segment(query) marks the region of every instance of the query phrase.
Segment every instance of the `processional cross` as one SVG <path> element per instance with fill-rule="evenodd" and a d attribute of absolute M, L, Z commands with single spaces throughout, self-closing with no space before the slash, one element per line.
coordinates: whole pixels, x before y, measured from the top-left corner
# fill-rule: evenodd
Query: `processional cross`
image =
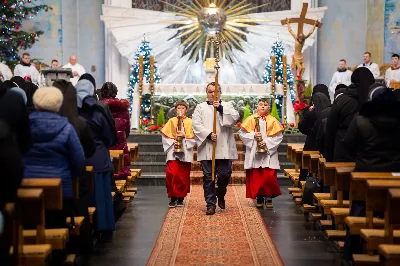
<path fill-rule="evenodd" d="M 288 29 L 290 33 L 295 40 L 295 51 L 293 55 L 292 54 L 292 59 L 291 68 L 296 70 L 297 79 L 302 79 L 302 75 L 304 74 L 305 69 L 304 64 L 304 60 L 302 50 L 306 39 L 312 35 L 316 28 L 316 27 L 321 28 L 323 24 L 316 20 L 306 18 L 307 11 L 308 7 L 308 3 L 303 3 L 302 9 L 300 17 L 281 20 L 282 25 L 288 24 Z M 303 32 L 304 24 L 313 25 L 313 27 L 306 36 Z M 290 23 L 297 23 L 298 25 L 297 35 L 293 32 Z"/>

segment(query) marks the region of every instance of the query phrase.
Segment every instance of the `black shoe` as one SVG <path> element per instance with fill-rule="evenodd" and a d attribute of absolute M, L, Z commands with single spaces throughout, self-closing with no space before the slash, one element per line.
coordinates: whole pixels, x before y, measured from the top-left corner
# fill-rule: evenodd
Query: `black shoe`
<path fill-rule="evenodd" d="M 206 215 L 214 215 L 215 213 L 215 208 L 207 208 L 206 213 Z"/>
<path fill-rule="evenodd" d="M 175 208 L 177 206 L 177 202 L 176 198 L 171 198 L 171 199 L 168 206 L 170 208 Z"/>
<path fill-rule="evenodd" d="M 218 205 L 221 209 L 225 209 L 225 200 L 223 199 L 218 199 Z"/>
<path fill-rule="evenodd" d="M 184 198 L 178 198 L 176 206 L 179 207 L 183 207 L 184 205 Z"/>

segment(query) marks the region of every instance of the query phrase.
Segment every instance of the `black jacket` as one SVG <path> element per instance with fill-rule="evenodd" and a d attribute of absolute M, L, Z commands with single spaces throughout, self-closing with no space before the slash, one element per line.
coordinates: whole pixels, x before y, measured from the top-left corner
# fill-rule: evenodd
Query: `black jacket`
<path fill-rule="evenodd" d="M 351 123 L 344 140 L 348 153 L 355 157 L 356 167 L 356 171 L 391 172 L 400 172 L 400 143 L 398 140 L 400 133 L 400 103 L 395 101 L 381 101 L 379 102 L 367 102 L 362 108 L 359 115 L 355 117 Z"/>
<path fill-rule="evenodd" d="M 331 110 L 331 106 L 330 106 L 321 112 L 321 120 L 319 123 L 319 125 L 317 137 L 316 142 L 317 140 L 317 147 L 319 152 L 325 157 L 327 156 L 327 154 L 324 143 L 325 143 L 326 130 L 326 126 L 328 117 Z"/>
<path fill-rule="evenodd" d="M 325 142 L 326 160 L 329 162 L 335 161 L 340 162 L 354 161 L 352 155 L 349 154 L 343 142 L 343 139 L 352 120 L 359 110 L 359 104 L 358 100 L 357 87 L 353 86 L 353 84 L 348 87 L 345 93 L 334 102 L 332 106 L 327 120 L 326 129 Z"/>

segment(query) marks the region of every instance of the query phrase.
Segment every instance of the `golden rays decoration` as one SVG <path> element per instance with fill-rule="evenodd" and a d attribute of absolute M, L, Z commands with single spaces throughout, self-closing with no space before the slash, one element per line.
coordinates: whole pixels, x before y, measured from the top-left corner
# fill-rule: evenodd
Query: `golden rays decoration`
<path fill-rule="evenodd" d="M 208 0 L 195 0 L 187 2 L 180 0 L 175 5 L 164 1 L 160 1 L 167 5 L 173 7 L 175 11 L 165 11 L 180 16 L 181 20 L 176 20 L 166 21 L 173 27 L 177 29 L 178 33 L 169 40 L 181 39 L 181 44 L 184 48 L 184 54 L 190 54 L 190 60 L 197 61 L 200 57 L 204 61 L 208 58 L 214 58 L 216 49 L 219 49 L 220 55 L 232 63 L 230 52 L 234 49 L 243 50 L 242 44 L 247 43 L 246 36 L 248 28 L 256 26 L 258 22 L 266 22 L 272 20 L 260 19 L 250 19 L 247 15 L 250 11 L 269 4 L 253 6 L 246 0 L 239 1 L 217 0 L 212 1 Z M 221 37 L 228 41 L 223 43 L 217 48 L 214 43 L 208 41 L 218 32 L 221 32 Z"/>

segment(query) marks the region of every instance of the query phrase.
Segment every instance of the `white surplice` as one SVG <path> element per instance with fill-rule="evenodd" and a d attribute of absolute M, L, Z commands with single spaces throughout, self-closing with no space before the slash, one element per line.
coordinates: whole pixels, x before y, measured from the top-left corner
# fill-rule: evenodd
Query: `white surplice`
<path fill-rule="evenodd" d="M 14 76 L 19 76 L 23 78 L 27 76 L 30 76 L 32 83 L 39 84 L 40 80 L 39 79 L 39 73 L 35 66 L 30 65 L 28 66 L 24 66 L 20 64 L 17 64 L 14 70 Z"/>
<path fill-rule="evenodd" d="M 365 67 L 369 69 L 373 75 L 376 80 L 380 75 L 380 73 L 379 66 L 375 63 L 371 62 L 367 64 L 364 63 L 359 65 L 358 68 L 363 67 Z"/>
<path fill-rule="evenodd" d="M 347 86 L 349 86 L 351 83 L 351 76 L 353 72 L 349 70 L 344 71 L 346 72 L 340 72 L 336 71 L 333 76 L 331 82 L 329 86 L 329 91 L 331 99 L 332 103 L 333 101 L 334 95 L 336 87 L 339 83 L 341 83 Z"/>
<path fill-rule="evenodd" d="M 81 76 L 86 73 L 86 72 L 83 66 L 77 63 L 74 65 L 70 64 L 72 63 L 68 63 L 62 67 L 65 68 L 71 68 L 73 73 L 75 70 L 78 74 L 78 76 L 73 76 L 70 80 L 71 83 L 75 86 L 76 84 L 79 80 L 80 76 Z"/>
<path fill-rule="evenodd" d="M 12 73 L 10 69 L 7 65 L 0 62 L 0 80 L 5 81 L 5 80 L 9 80 L 13 77 Z"/>
<path fill-rule="evenodd" d="M 249 133 L 242 129 L 239 130 L 239 135 L 246 148 L 244 167 L 246 169 L 261 168 L 280 169 L 278 154 L 278 148 L 283 139 L 283 134 L 280 132 L 273 136 L 268 137 L 266 133 L 266 122 L 261 119 L 259 120 L 260 126 L 260 133 L 261 131 L 263 141 L 265 142 L 268 149 L 268 153 L 256 153 L 257 149 L 257 142 L 255 138 L 255 132 L 249 132 Z"/>
<path fill-rule="evenodd" d="M 232 128 L 237 122 L 239 118 L 239 114 L 233 107 L 231 103 L 227 102 L 221 102 L 223 109 L 223 115 L 217 112 L 217 127 L 216 133 L 217 137 L 216 148 L 216 159 L 228 159 L 235 160 L 238 158 L 236 144 L 233 133 Z M 213 105 L 209 105 L 205 102 L 197 105 L 192 116 L 192 124 L 198 149 L 197 161 L 208 160 L 212 160 L 212 141 L 207 139 L 207 137 L 213 130 L 213 123 L 214 109 Z"/>
<path fill-rule="evenodd" d="M 184 151 L 183 153 L 175 153 L 174 150 L 174 144 L 175 140 L 167 137 L 161 133 L 162 137 L 163 149 L 167 156 L 166 157 L 166 162 L 170 161 L 171 160 L 178 160 L 184 162 L 193 162 L 193 149 L 196 143 L 195 139 L 184 139 L 182 142 L 182 147 Z"/>
<path fill-rule="evenodd" d="M 385 73 L 385 82 L 388 88 L 389 86 L 390 88 L 390 81 L 392 80 L 396 80 L 394 81 L 400 82 L 400 68 L 395 70 L 393 70 L 390 68 L 388 68 Z"/>

